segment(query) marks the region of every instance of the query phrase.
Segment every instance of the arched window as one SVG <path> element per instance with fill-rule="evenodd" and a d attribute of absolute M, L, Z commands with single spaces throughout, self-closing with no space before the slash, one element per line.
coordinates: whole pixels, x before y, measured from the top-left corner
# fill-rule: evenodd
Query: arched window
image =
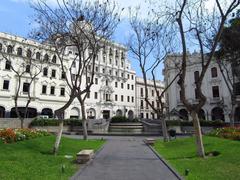
<path fill-rule="evenodd" d="M 218 76 L 217 72 L 217 68 L 216 67 L 212 67 L 214 68 L 211 68 L 211 74 L 212 78 L 214 78 Z"/>
<path fill-rule="evenodd" d="M 10 45 L 8 45 L 7 49 L 7 53 L 13 53 L 13 47 Z"/>
<path fill-rule="evenodd" d="M 27 51 L 27 57 L 30 58 L 31 58 L 32 54 L 32 52 L 29 48 Z"/>
<path fill-rule="evenodd" d="M 46 61 L 46 63 L 49 59 L 49 58 L 48 54 L 45 54 L 44 57 L 44 61 Z"/>
<path fill-rule="evenodd" d="M 20 47 L 18 48 L 17 49 L 17 54 L 18 56 L 22 56 L 22 48 Z"/>
<path fill-rule="evenodd" d="M 224 121 L 225 120 L 224 117 L 224 113 L 223 109 L 219 107 L 215 107 L 214 109 L 213 107 L 211 114 L 213 122 L 215 120 L 220 120 Z"/>
<path fill-rule="evenodd" d="M 56 56 L 55 54 L 52 58 L 52 63 L 56 63 Z"/>
<path fill-rule="evenodd" d="M 179 115 L 180 119 L 187 120 L 188 120 L 188 111 L 186 109 L 182 109 L 179 111 Z"/>
<path fill-rule="evenodd" d="M 40 60 L 41 55 L 40 52 L 37 52 L 36 55 L 36 59 L 39 60 Z"/>
<path fill-rule="evenodd" d="M 0 51 L 2 51 L 2 44 L 0 42 Z"/>

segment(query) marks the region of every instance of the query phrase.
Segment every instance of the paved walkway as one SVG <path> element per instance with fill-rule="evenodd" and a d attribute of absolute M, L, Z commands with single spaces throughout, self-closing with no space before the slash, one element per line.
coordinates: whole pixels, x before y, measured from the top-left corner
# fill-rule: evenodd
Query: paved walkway
<path fill-rule="evenodd" d="M 116 137 L 112 138 L 109 138 L 103 149 L 99 152 L 93 161 L 86 167 L 81 169 L 77 172 L 76 176 L 71 179 L 75 180 L 137 180 L 173 180 L 177 179 L 175 175 L 165 166 L 151 150 L 150 148 L 146 146 L 143 142 L 143 138 L 135 137 Z"/>

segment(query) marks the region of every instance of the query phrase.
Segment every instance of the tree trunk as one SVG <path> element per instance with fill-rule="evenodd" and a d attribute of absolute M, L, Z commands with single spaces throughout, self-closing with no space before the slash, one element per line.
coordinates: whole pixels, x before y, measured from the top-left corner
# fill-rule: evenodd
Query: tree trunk
<path fill-rule="evenodd" d="M 24 126 L 24 119 L 22 118 L 20 118 L 21 123 L 21 127 L 23 130 Z"/>
<path fill-rule="evenodd" d="M 81 106 L 82 118 L 83 132 L 83 139 L 86 140 L 87 140 L 88 136 L 87 127 L 87 121 L 85 109 L 85 105 L 83 101 L 80 102 Z"/>
<path fill-rule="evenodd" d="M 163 137 L 164 142 L 168 142 L 169 140 L 169 135 L 168 134 L 166 122 L 164 118 L 161 119 L 161 117 L 158 113 L 158 119 L 161 120 L 162 129 Z"/>
<path fill-rule="evenodd" d="M 55 143 L 54 145 L 53 152 L 54 155 L 57 155 L 59 148 L 60 143 L 62 135 L 63 127 L 64 123 L 62 118 L 59 123 L 59 128 Z"/>
<path fill-rule="evenodd" d="M 71 94 L 70 97 L 69 101 L 62 107 L 59 109 L 55 111 L 55 115 L 60 122 L 59 123 L 59 128 L 55 143 L 53 149 L 53 154 L 56 155 L 57 155 L 59 148 L 60 143 L 62 135 L 64 123 L 64 112 L 71 104 L 75 98 L 74 94 Z"/>
<path fill-rule="evenodd" d="M 203 143 L 202 134 L 201 130 L 200 123 L 197 113 L 194 111 L 192 111 L 191 114 L 191 116 L 193 120 L 193 124 L 195 132 L 196 139 L 197 151 L 197 155 L 203 158 L 205 158 L 205 153 Z"/>
<path fill-rule="evenodd" d="M 168 142 L 169 141 L 168 130 L 167 132 L 167 127 L 165 119 L 162 119 L 162 129 L 164 142 Z"/>

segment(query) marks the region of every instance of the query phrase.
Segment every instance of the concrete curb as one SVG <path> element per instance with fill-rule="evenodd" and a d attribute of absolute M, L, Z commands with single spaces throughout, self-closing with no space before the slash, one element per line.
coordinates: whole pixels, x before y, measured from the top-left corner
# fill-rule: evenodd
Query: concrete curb
<path fill-rule="evenodd" d="M 92 164 L 94 159 L 101 151 L 104 147 L 107 142 L 107 141 L 106 139 L 106 143 L 104 143 L 102 147 L 95 152 L 94 158 L 90 159 L 92 160 L 89 160 L 86 164 L 82 164 L 80 167 L 80 169 L 69 179 L 73 180 L 77 180 L 77 176 L 78 178 L 79 176 L 83 171 L 83 170 L 89 166 L 91 164 Z"/>
<path fill-rule="evenodd" d="M 152 146 L 148 145 L 147 145 L 152 151 L 159 159 L 160 160 L 164 163 L 173 174 L 180 180 L 184 180 L 184 178 L 177 173 L 179 172 L 176 172 L 174 168 L 173 168 L 168 164 L 164 158 L 162 158 L 159 154 Z"/>

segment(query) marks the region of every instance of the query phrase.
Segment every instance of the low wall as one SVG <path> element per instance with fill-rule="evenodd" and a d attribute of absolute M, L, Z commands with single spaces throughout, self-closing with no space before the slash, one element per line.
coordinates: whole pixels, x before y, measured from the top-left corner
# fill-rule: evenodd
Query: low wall
<path fill-rule="evenodd" d="M 59 129 L 59 126 L 33 126 L 30 128 L 34 129 L 45 130 L 52 133 L 57 133 Z M 64 126 L 63 128 L 63 132 L 68 132 L 70 130 L 70 126 Z"/>
<path fill-rule="evenodd" d="M 20 128 L 21 126 L 21 121 L 17 118 L 0 118 L 0 128 Z M 25 119 L 24 122 L 24 128 L 28 128 L 30 124 L 33 120 L 35 118 L 27 118 L 29 119 Z"/>

